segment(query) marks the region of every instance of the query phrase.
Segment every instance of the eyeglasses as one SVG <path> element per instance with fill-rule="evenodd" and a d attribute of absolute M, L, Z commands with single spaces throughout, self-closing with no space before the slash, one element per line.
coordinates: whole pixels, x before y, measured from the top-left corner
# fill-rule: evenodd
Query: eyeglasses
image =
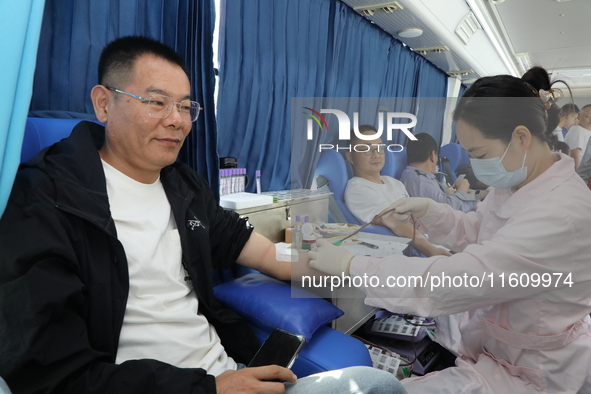
<path fill-rule="evenodd" d="M 125 92 L 111 87 L 107 87 L 109 90 L 136 98 L 147 104 L 147 111 L 150 116 L 158 118 L 165 118 L 169 116 L 174 106 L 177 107 L 183 120 L 189 123 L 193 122 L 197 119 L 202 108 L 198 102 L 189 100 L 184 100 L 180 102 L 175 102 L 171 97 L 157 94 L 151 95 L 147 98 L 142 97 Z"/>
<path fill-rule="evenodd" d="M 370 149 L 367 151 L 360 152 L 367 156 L 372 156 L 374 152 L 378 154 L 379 155 L 385 155 L 385 147 L 375 147 L 377 148 Z"/>

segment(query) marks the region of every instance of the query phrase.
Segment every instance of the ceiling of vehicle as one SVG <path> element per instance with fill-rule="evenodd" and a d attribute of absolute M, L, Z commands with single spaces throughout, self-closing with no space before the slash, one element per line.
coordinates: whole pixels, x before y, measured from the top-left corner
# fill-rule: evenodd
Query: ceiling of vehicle
<path fill-rule="evenodd" d="M 518 76 L 533 65 L 543 66 L 552 74 L 552 78 L 566 80 L 578 97 L 591 97 L 591 1 L 587 0 L 399 0 L 395 1 L 373 0 L 341 0 L 356 11 L 451 75 L 456 76 L 468 85 L 481 76 L 500 74 L 511 74 Z M 423 30 L 419 37 L 404 37 L 404 35 L 416 35 L 417 29 Z"/>

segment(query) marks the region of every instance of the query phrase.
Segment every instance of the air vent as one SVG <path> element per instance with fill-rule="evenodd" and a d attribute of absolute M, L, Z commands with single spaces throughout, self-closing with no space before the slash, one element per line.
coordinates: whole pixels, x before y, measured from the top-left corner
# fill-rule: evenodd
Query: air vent
<path fill-rule="evenodd" d="M 470 70 L 472 69 L 468 70 L 461 70 L 451 71 L 447 72 L 447 74 L 453 77 L 464 76 L 466 76 L 474 73 L 474 70 Z"/>
<path fill-rule="evenodd" d="M 386 7 L 381 7 L 381 10 L 386 13 L 392 13 L 402 8 L 395 6 L 384 6 Z"/>
<path fill-rule="evenodd" d="M 470 13 L 462 19 L 458 24 L 455 29 L 455 33 L 460 40 L 466 45 L 467 45 L 469 41 L 476 32 L 482 28 L 473 13 Z"/>
<path fill-rule="evenodd" d="M 531 63 L 529 58 L 529 54 L 525 52 L 521 52 L 523 53 L 515 53 L 515 57 L 516 57 L 519 68 L 522 74 L 529 70 L 531 67 Z"/>
<path fill-rule="evenodd" d="M 397 1 L 372 5 L 367 5 L 355 7 L 353 9 L 360 14 L 367 17 L 375 15 L 377 13 L 391 13 L 403 10 L 403 7 Z"/>
<path fill-rule="evenodd" d="M 449 47 L 445 46 L 440 46 L 436 47 L 415 48 L 413 50 L 417 53 L 424 56 L 430 53 L 441 53 L 449 50 Z"/>

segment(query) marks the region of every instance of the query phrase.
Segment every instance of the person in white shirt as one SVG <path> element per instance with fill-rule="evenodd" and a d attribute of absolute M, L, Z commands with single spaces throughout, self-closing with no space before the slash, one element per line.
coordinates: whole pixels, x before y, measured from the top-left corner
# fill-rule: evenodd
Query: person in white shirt
<path fill-rule="evenodd" d="M 566 135 L 569 129 L 575 124 L 578 119 L 579 113 L 579 108 L 575 104 L 569 103 L 562 106 L 559 113 L 560 121 L 553 133 L 559 141 L 563 142 Z"/>
<path fill-rule="evenodd" d="M 171 48 L 143 36 L 120 37 L 105 47 L 99 60 L 99 81 L 90 94 L 96 115 L 102 126 L 93 122 L 80 122 L 69 137 L 40 152 L 19 171 L 8 206 L 0 222 L 0 373 L 14 392 L 105 393 L 176 393 L 356 393 L 362 390 L 373 393 L 404 393 L 394 375 L 368 367 L 354 367 L 298 379 L 290 369 L 275 365 L 250 368 L 245 367 L 256 351 L 256 337 L 245 321 L 217 301 L 213 294 L 213 270 L 237 263 L 284 280 L 291 279 L 291 263 L 276 260 L 275 244 L 256 232 L 246 218 L 220 207 L 204 179 L 176 158 L 201 109 L 199 103 L 192 101 L 189 75 L 182 59 Z"/>
<path fill-rule="evenodd" d="M 579 115 L 578 125 L 573 125 L 566 135 L 565 142 L 569 145 L 570 151 L 570 156 L 575 160 L 575 169 L 578 169 L 582 158 L 583 157 L 591 135 L 591 104 L 583 106 Z"/>
<path fill-rule="evenodd" d="M 345 204 L 354 216 L 362 223 L 372 223 L 390 228 L 396 235 L 409 238 L 413 238 L 413 226 L 407 223 L 401 223 L 395 220 L 381 218 L 375 219 L 379 214 L 390 206 L 394 202 L 401 198 L 409 196 L 403 183 L 396 179 L 388 176 L 382 176 L 380 172 L 385 164 L 385 148 L 380 137 L 367 141 L 358 139 L 353 132 L 350 142 L 351 147 L 360 146 L 359 151 L 353 150 L 345 154 L 346 159 L 353 165 L 354 176 L 348 181 L 345 193 Z M 427 238 L 420 234 L 416 236 L 415 245 L 416 249 L 427 256 L 440 255 L 451 255 L 448 251 L 432 244 Z M 360 132 L 365 135 L 377 134 L 373 126 L 359 126 Z M 366 145 L 370 150 L 363 151 Z"/>

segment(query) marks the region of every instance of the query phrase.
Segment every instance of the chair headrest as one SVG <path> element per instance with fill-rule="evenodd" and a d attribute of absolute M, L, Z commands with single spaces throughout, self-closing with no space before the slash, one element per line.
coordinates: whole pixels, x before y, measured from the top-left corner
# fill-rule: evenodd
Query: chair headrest
<path fill-rule="evenodd" d="M 382 175 L 384 175 L 399 179 L 403 171 L 407 165 L 407 154 L 405 150 L 399 152 L 394 152 L 386 151 L 385 158 L 385 163 L 384 167 L 381 172 Z"/>
<path fill-rule="evenodd" d="M 318 162 L 314 175 L 315 180 L 320 174 L 328 181 L 330 190 L 334 193 L 335 199 L 342 199 L 348 180 L 347 169 L 345 164 L 345 160 L 341 154 L 335 150 L 330 149 L 323 151 Z"/>
<path fill-rule="evenodd" d="M 337 150 L 324 150 L 321 155 L 314 174 L 314 178 L 318 186 L 328 183 L 328 188 L 332 193 L 340 211 L 339 217 L 344 217 L 345 221 L 349 223 L 358 224 L 357 220 L 349 211 L 344 201 L 344 194 L 348 181 L 350 177 L 348 173 L 345 159 Z M 334 221 L 337 216 L 333 216 L 329 211 L 329 217 Z M 330 202 L 329 207 L 330 210 Z"/>
<path fill-rule="evenodd" d="M 445 145 L 440 148 L 440 157 L 447 157 L 451 168 L 455 171 L 455 169 L 459 166 L 462 155 L 463 148 L 459 144 L 452 143 Z"/>
<path fill-rule="evenodd" d="M 21 154 L 21 162 L 25 162 L 33 157 L 44 148 L 69 136 L 75 126 L 84 119 L 70 119 L 42 118 L 28 117 L 26 124 Z"/>

